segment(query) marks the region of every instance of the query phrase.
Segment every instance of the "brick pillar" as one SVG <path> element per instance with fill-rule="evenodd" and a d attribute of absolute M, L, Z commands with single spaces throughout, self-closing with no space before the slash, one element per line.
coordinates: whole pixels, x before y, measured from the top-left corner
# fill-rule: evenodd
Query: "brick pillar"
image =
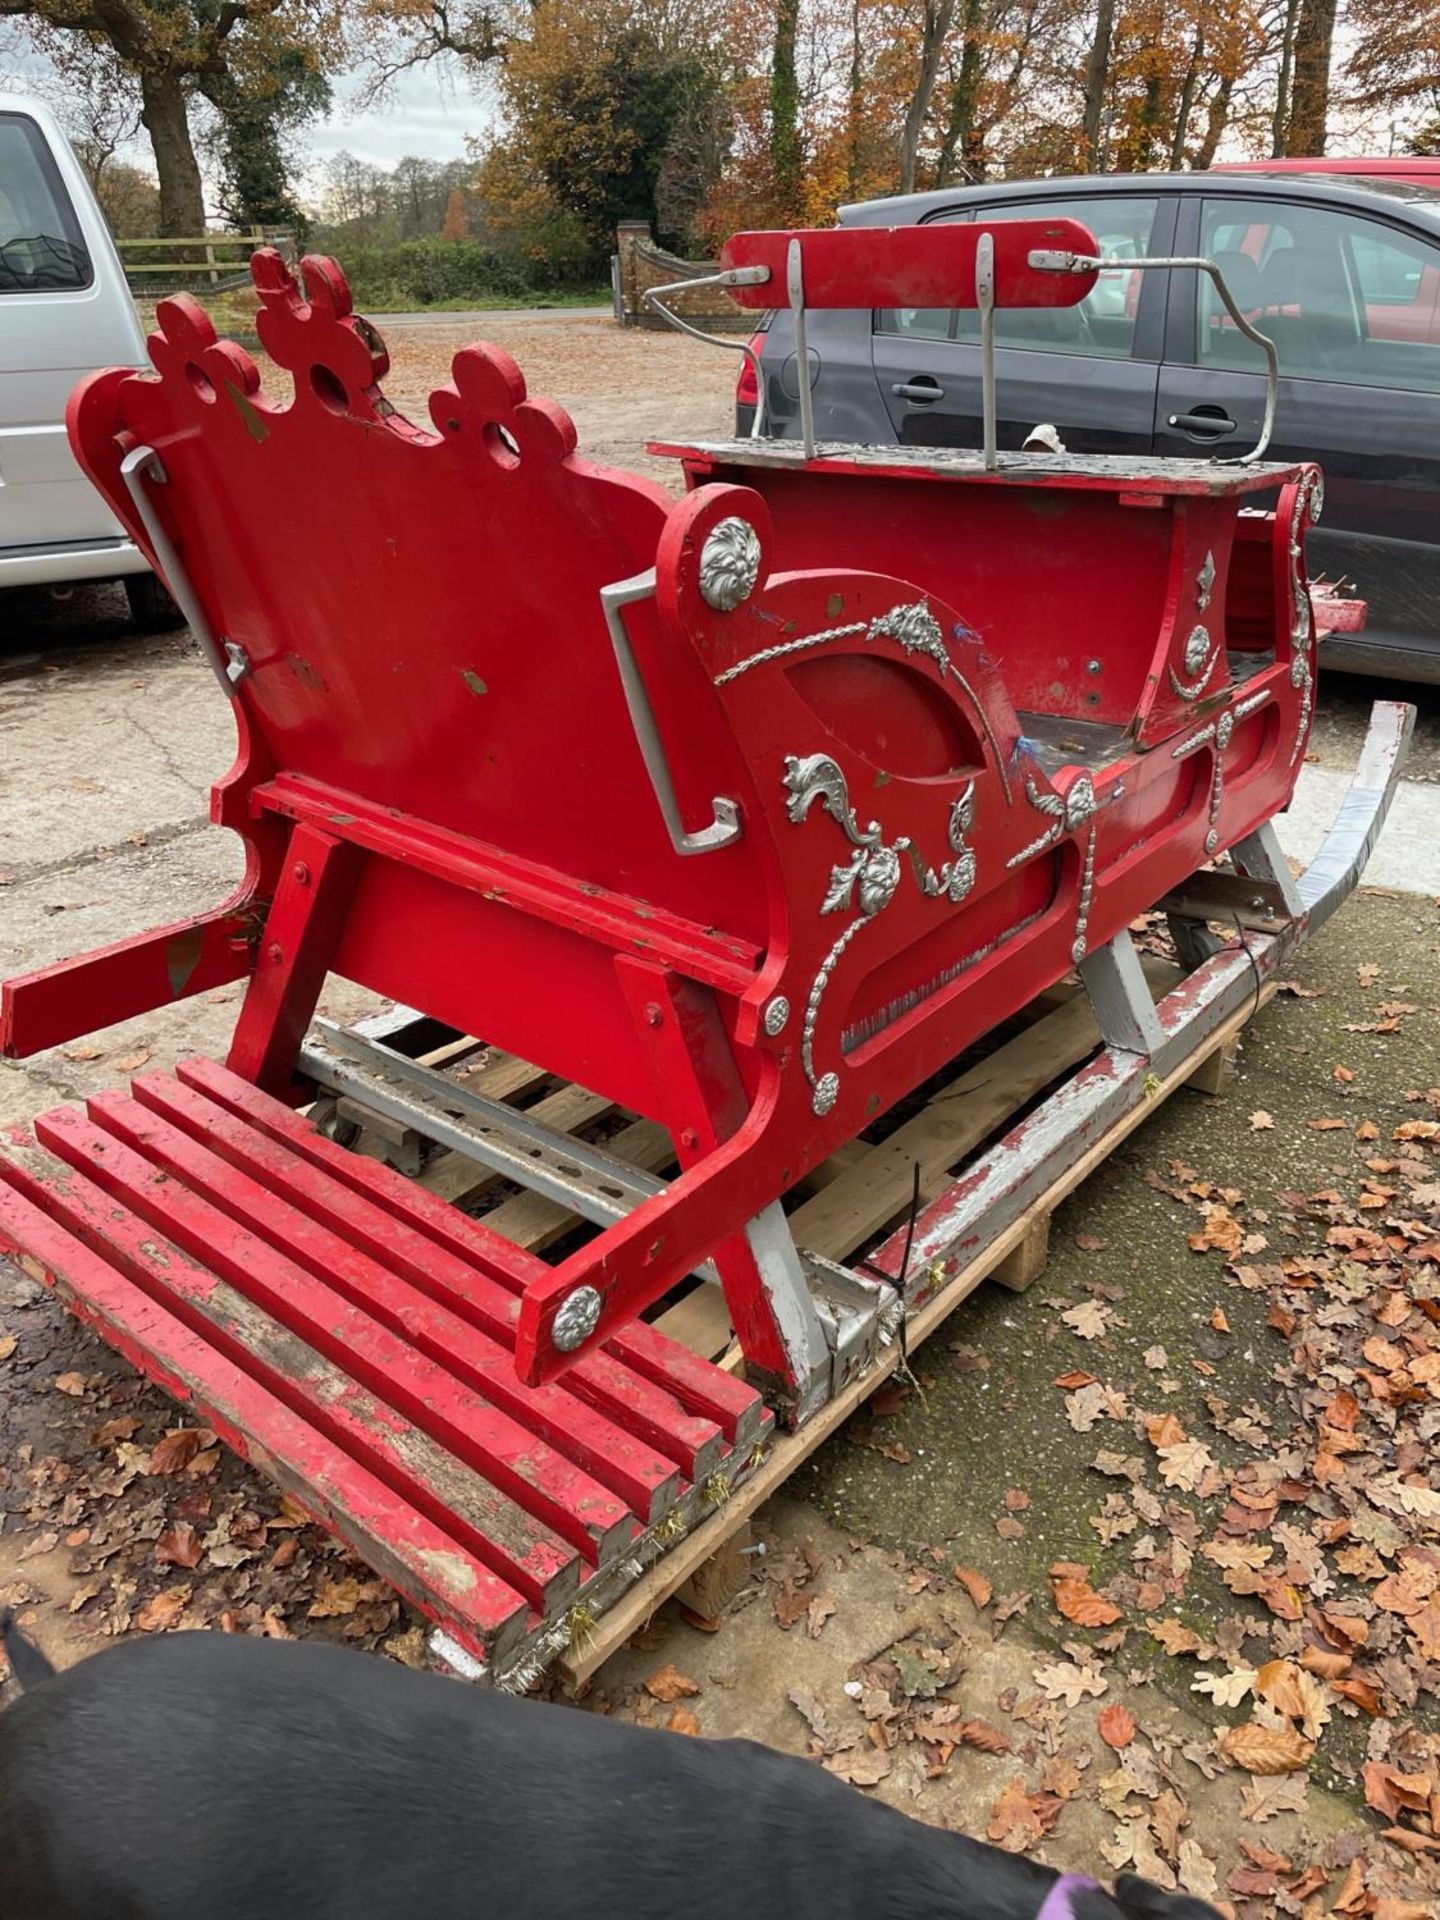
<path fill-rule="evenodd" d="M 652 243 L 650 223 L 640 220 L 628 220 L 617 223 L 616 244 L 620 265 L 620 277 L 625 318 L 629 325 L 643 318 L 643 296 L 644 286 L 636 255 L 636 247 L 639 242 Z"/>

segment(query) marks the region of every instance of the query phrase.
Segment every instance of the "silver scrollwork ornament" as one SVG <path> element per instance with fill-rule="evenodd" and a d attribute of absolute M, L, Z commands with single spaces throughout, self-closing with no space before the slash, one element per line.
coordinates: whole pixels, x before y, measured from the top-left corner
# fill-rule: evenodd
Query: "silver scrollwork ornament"
<path fill-rule="evenodd" d="M 1193 629 L 1185 644 L 1183 659 L 1186 671 L 1192 678 L 1198 675 L 1207 662 L 1212 644 L 1211 636 L 1207 626 L 1200 624 Z"/>

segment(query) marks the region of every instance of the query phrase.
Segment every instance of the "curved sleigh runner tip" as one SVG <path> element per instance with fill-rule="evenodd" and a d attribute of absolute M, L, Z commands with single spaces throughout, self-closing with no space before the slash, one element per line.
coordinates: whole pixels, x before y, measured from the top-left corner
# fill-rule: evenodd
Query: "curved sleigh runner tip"
<path fill-rule="evenodd" d="M 68 424 L 79 460 L 180 602 L 237 723 L 236 763 L 214 788 L 211 817 L 245 844 L 245 881 L 227 903 L 3 986 L 3 1050 L 18 1058 L 231 981 L 246 989 L 226 1061 L 189 1060 L 12 1132 L 0 1153 L 0 1243 L 427 1612 L 455 1664 L 517 1686 L 554 1660 L 580 1676 L 688 1575 L 986 1274 L 1028 1278 L 1057 1199 L 1246 1021 L 1297 947 L 1355 885 L 1394 791 L 1412 713 L 1381 704 L 1350 797 L 1312 868 L 1292 877 L 1270 823 L 1290 799 L 1314 715 L 1318 629 L 1364 613 L 1307 583 L 1303 539 L 1323 493 L 1316 468 L 877 447 L 756 439 L 678 446 L 686 497 L 579 457 L 572 422 L 495 346 L 462 349 L 421 426 L 384 399 L 385 350 L 333 262 L 256 254 L 257 328 L 279 388 L 185 296 L 161 304 L 150 374 L 114 369 L 81 385 Z M 1073 301 L 1104 264 L 1083 227 L 1049 220 L 972 228 L 737 235 L 720 275 L 747 304 L 1002 305 Z M 328 972 L 396 1004 L 349 1030 L 312 1020 Z M 1127 929 L 1158 906 L 1176 932 L 1177 967 L 1140 961 Z"/>

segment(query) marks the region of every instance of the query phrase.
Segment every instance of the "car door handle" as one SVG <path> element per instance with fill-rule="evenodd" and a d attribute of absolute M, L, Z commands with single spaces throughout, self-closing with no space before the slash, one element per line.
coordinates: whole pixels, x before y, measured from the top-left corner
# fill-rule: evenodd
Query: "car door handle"
<path fill-rule="evenodd" d="M 892 386 L 892 394 L 916 404 L 929 404 L 944 398 L 944 389 L 931 376 L 918 376 L 910 382 L 896 383 Z"/>
<path fill-rule="evenodd" d="M 1168 422 L 1170 427 L 1212 438 L 1218 438 L 1237 430 L 1237 422 L 1218 410 L 1214 412 L 1194 412 L 1169 415 Z"/>

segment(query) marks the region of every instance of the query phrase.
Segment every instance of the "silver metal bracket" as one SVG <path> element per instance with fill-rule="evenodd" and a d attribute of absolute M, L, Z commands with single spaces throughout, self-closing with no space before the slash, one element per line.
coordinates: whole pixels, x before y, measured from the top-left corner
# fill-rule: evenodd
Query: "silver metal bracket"
<path fill-rule="evenodd" d="M 217 642 L 182 561 L 149 496 L 146 484 L 168 485 L 168 474 L 158 454 L 147 445 L 133 448 L 121 461 L 120 473 L 145 531 L 161 576 L 227 696 L 233 698 L 239 683 L 252 669 L 243 648 L 233 641 Z"/>
<path fill-rule="evenodd" d="M 831 1357 L 830 1398 L 836 1397 L 851 1381 L 870 1369 L 897 1331 L 904 1311 L 896 1288 L 813 1253 L 801 1253 L 809 1287 Z"/>
<path fill-rule="evenodd" d="M 1298 919 L 1305 911 L 1299 888 L 1281 848 L 1273 821 L 1268 820 L 1252 833 L 1234 844 L 1230 850 L 1230 859 L 1237 872 L 1247 877 L 1268 883 L 1276 889 L 1290 918 Z"/>
<path fill-rule="evenodd" d="M 712 799 L 713 823 L 696 833 L 687 832 L 681 817 L 666 753 L 646 688 L 625 627 L 624 608 L 655 595 L 657 573 L 652 569 L 601 589 L 600 596 L 617 663 L 630 718 L 651 784 L 675 852 L 685 857 L 722 849 L 739 839 L 742 829 L 737 802 L 720 795 Z"/>
<path fill-rule="evenodd" d="M 1123 929 L 1106 944 L 1087 955 L 1078 970 L 1106 1047 L 1144 1056 L 1154 1056 L 1163 1045 L 1164 1035 L 1140 960 L 1128 930 Z"/>
<path fill-rule="evenodd" d="M 814 458 L 816 451 L 804 292 L 801 242 L 796 238 L 789 242 L 787 250 L 787 301 L 793 317 L 795 332 L 797 380 L 803 448 L 806 460 Z"/>
<path fill-rule="evenodd" d="M 977 241 L 975 264 L 975 292 L 979 318 L 982 376 L 983 455 L 985 468 L 992 471 L 998 466 L 997 406 L 995 354 L 995 281 L 993 236 L 987 231 L 980 234 Z"/>
<path fill-rule="evenodd" d="M 1266 359 L 1267 377 L 1265 409 L 1261 433 L 1255 446 L 1244 454 L 1220 457 L 1215 464 L 1250 464 L 1259 461 L 1269 446 L 1275 424 L 1279 375 L 1278 356 L 1274 341 L 1252 324 L 1239 307 L 1217 263 L 1205 257 L 1191 256 L 1130 258 L 1079 254 L 1055 249 L 1035 249 L 1028 256 L 1028 264 L 1036 271 L 1077 274 L 1109 270 L 1187 269 L 1205 273 L 1211 279 L 1232 321 L 1243 336 L 1261 349 Z"/>

